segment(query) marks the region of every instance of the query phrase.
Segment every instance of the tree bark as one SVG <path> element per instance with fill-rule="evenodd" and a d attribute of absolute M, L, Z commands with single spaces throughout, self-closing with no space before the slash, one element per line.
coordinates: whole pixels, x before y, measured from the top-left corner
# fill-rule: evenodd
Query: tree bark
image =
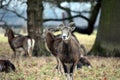
<path fill-rule="evenodd" d="M 42 19 L 43 14 L 41 13 L 43 13 L 43 9 L 42 0 L 29 0 L 27 1 L 28 9 L 27 7 L 27 12 L 28 24 L 27 22 L 28 26 L 27 24 L 28 28 L 28 35 L 35 39 L 35 45 L 33 53 L 33 55 L 37 56 L 46 55 L 47 55 L 43 40 L 41 39 L 42 29 L 43 17 Z"/>
<path fill-rule="evenodd" d="M 120 3 L 119 5 L 120 1 L 120 0 L 112 0 L 106 1 L 108 0 L 102 0 L 102 8 L 101 13 L 100 24 L 98 28 L 98 31 L 95 43 L 94 43 L 93 47 L 89 53 L 88 54 L 96 55 L 101 56 L 106 56 L 104 57 L 111 56 L 120 57 L 120 34 L 119 36 L 120 32 Z"/>

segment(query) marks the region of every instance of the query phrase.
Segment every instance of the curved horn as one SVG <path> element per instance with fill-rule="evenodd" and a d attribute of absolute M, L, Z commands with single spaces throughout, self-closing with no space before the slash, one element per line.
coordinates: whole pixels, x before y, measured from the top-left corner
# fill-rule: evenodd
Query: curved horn
<path fill-rule="evenodd" d="M 57 29 L 62 29 L 65 25 L 63 23 L 58 26 L 57 25 Z"/>
<path fill-rule="evenodd" d="M 72 27 L 76 24 L 74 22 L 70 22 L 68 25 L 68 26 Z"/>

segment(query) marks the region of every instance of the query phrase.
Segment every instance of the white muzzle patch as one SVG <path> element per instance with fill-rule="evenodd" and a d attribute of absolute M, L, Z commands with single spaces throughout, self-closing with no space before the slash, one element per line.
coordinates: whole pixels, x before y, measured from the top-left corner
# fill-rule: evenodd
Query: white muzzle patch
<path fill-rule="evenodd" d="M 66 34 L 63 34 L 62 37 L 63 40 L 68 40 L 69 38 L 70 37 Z"/>

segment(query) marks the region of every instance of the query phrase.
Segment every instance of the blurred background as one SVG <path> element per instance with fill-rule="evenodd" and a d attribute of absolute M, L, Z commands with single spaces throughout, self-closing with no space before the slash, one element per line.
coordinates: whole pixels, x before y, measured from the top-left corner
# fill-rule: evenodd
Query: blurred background
<path fill-rule="evenodd" d="M 65 9 L 68 9 L 67 8 L 71 10 L 71 16 L 75 17 L 73 19 L 74 23 L 75 21 L 76 26 L 83 28 L 86 28 L 88 25 L 88 21 L 85 19 L 87 18 L 89 19 L 91 15 L 91 13 L 95 5 L 96 5 L 96 1 L 94 0 L 85 0 L 73 1 L 67 2 L 69 1 L 63 1 L 60 3 L 60 7 L 58 6 L 57 5 L 56 1 L 52 0 L 44 0 L 42 1 L 44 9 L 43 12 L 43 19 L 49 19 L 48 21 L 44 21 L 43 24 L 44 27 L 55 27 L 61 23 L 64 22 L 66 24 L 70 23 L 69 22 L 68 20 L 64 20 L 63 22 L 63 20 L 55 21 L 55 20 L 53 21 L 52 19 L 61 19 L 69 17 L 69 14 L 68 13 Z M 0 8 L 0 27 L 2 27 L 4 24 L 4 22 L 11 27 L 17 32 L 20 32 L 20 30 L 23 30 L 25 33 L 27 30 L 26 31 L 27 27 L 27 3 L 26 5 L 27 0 L 1 0 L 0 3 L 1 3 Z M 97 15 L 97 20 L 96 20 L 94 25 L 96 25 L 93 27 L 97 28 L 98 26 L 100 14 L 100 11 L 98 17 Z M 3 31 L 0 31 L 1 33 Z M 64 9 L 62 8 L 66 8 Z M 1 30 L 3 29 L 0 29 Z"/>

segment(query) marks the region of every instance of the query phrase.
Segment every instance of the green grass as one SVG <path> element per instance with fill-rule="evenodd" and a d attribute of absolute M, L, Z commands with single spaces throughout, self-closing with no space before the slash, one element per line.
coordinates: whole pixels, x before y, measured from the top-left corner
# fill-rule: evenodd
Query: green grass
<path fill-rule="evenodd" d="M 0 73 L 0 80 L 65 80 L 64 76 L 59 74 L 55 69 L 54 69 L 56 65 L 56 61 L 54 57 L 53 56 L 47 57 L 37 57 L 25 58 L 23 57 L 19 59 L 13 60 L 11 57 L 11 56 L 13 53 L 9 46 L 8 41 L 7 43 L 7 38 L 6 38 L 2 35 L 0 35 L 0 59 L 8 59 L 16 66 L 16 70 L 15 72 L 5 73 Z M 74 80 L 120 80 L 120 59 L 118 58 L 111 58 L 113 57 L 107 58 L 99 57 L 89 56 L 88 58 L 90 61 L 93 67 L 92 69 L 89 69 L 86 67 L 81 68 L 83 69 L 75 70 L 74 76 Z M 88 51 L 89 51 L 94 43 L 95 37 L 96 37 L 96 33 L 95 31 L 92 35 L 88 36 L 89 35 L 84 35 L 76 33 L 75 34 L 82 45 L 83 44 L 84 44 Z M 56 34 L 58 34 L 57 32 Z"/>
<path fill-rule="evenodd" d="M 0 42 L 7 42 L 7 37 L 4 36 L 4 34 L 0 34 Z"/>

